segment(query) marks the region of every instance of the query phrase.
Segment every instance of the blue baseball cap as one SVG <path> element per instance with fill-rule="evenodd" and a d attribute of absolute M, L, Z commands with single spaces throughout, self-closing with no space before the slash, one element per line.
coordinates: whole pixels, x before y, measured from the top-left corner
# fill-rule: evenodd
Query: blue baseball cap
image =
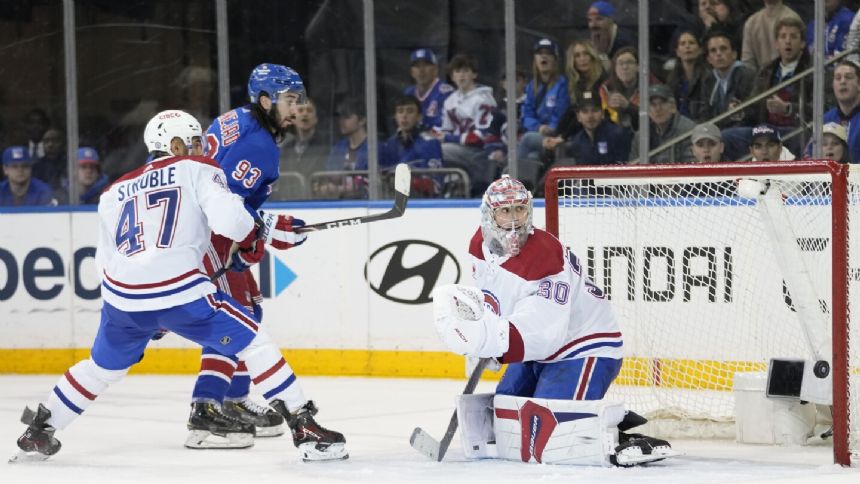
<path fill-rule="evenodd" d="M 12 146 L 7 148 L 3 151 L 2 160 L 3 165 L 10 164 L 31 164 L 35 162 L 30 156 L 27 147 L 21 146 Z"/>
<path fill-rule="evenodd" d="M 598 15 L 612 18 L 615 13 L 615 7 L 607 1 L 597 1 L 592 4 L 589 9 L 589 13 L 593 8 Z"/>
<path fill-rule="evenodd" d="M 79 165 L 94 164 L 98 165 L 100 161 L 98 154 L 94 148 L 88 147 L 80 147 L 77 152 L 77 160 Z"/>
<path fill-rule="evenodd" d="M 428 62 L 434 65 L 437 65 L 437 59 L 433 51 L 429 49 L 425 48 L 421 48 L 412 52 L 410 56 L 410 62 L 414 64 L 415 62 L 419 61 L 423 61 Z"/>
<path fill-rule="evenodd" d="M 557 58 L 559 55 L 559 51 L 558 46 L 555 42 L 548 38 L 542 38 L 535 42 L 533 47 L 533 51 L 536 52 L 542 49 L 547 49 L 551 51 Z"/>

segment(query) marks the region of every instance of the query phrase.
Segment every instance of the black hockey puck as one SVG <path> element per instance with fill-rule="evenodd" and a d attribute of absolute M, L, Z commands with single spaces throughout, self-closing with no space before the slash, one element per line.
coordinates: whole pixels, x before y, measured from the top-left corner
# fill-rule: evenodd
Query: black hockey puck
<path fill-rule="evenodd" d="M 830 366 L 828 362 L 823 360 L 818 360 L 815 364 L 813 368 L 813 372 L 816 377 L 821 378 L 825 378 L 829 375 L 830 371 Z"/>

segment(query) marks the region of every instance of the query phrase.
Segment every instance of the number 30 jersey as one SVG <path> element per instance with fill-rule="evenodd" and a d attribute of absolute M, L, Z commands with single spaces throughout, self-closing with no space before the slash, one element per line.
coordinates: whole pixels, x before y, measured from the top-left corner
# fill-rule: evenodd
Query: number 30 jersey
<path fill-rule="evenodd" d="M 256 121 L 248 107 L 242 107 L 227 112 L 218 117 L 207 130 L 206 156 L 215 160 L 225 172 L 229 189 L 243 198 L 249 212 L 253 215 L 267 199 L 271 193 L 273 185 L 279 177 L 279 150 L 272 135 Z"/>
<path fill-rule="evenodd" d="M 622 334 L 610 303 L 601 289 L 594 285 L 583 272 L 583 268 L 576 256 L 556 238 L 545 231 L 535 228 L 517 256 L 501 257 L 492 254 L 484 243 L 480 229 L 474 234 L 469 247 L 476 286 L 483 291 L 485 309 L 493 312 L 509 322 L 509 350 L 501 357 L 504 363 L 535 361 L 549 363 L 562 360 L 595 356 L 622 359 Z"/>
<path fill-rule="evenodd" d="M 121 310 L 133 312 L 167 308 L 190 302 L 216 290 L 202 270 L 203 253 L 210 241 L 210 230 L 239 242 L 248 235 L 254 225 L 254 219 L 246 210 L 241 198 L 227 189 L 224 173 L 213 160 L 202 157 L 166 157 L 152 162 L 123 176 L 101 195 L 99 205 L 99 236 L 96 254 L 96 266 L 102 277 L 101 293 L 105 302 Z"/>

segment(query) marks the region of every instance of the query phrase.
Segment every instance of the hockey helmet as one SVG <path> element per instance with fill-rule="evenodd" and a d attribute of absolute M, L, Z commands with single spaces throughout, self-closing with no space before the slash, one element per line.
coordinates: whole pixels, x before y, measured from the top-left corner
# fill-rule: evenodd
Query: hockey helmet
<path fill-rule="evenodd" d="M 170 143 L 173 138 L 179 137 L 191 153 L 194 138 L 198 137 L 202 142 L 203 133 L 200 124 L 195 117 L 183 111 L 177 110 L 166 110 L 157 114 L 147 123 L 144 133 L 144 140 L 149 152 L 163 152 L 170 153 Z"/>
<path fill-rule="evenodd" d="M 483 238 L 492 252 L 498 255 L 507 256 L 517 255 L 526 242 L 529 235 L 533 233 L 532 217 L 533 213 L 533 199 L 532 195 L 519 180 L 504 175 L 489 185 L 482 199 L 481 209 L 482 217 L 481 227 Z M 524 222 L 518 226 L 514 223 L 504 227 L 499 225 L 496 221 L 496 210 L 512 206 L 522 205 L 527 207 L 527 216 Z"/>
<path fill-rule="evenodd" d="M 261 95 L 266 95 L 274 102 L 278 101 L 278 96 L 282 93 L 296 93 L 299 97 L 298 104 L 304 104 L 306 97 L 304 85 L 300 75 L 292 68 L 277 64 L 263 63 L 254 68 L 250 76 L 248 84 L 248 92 L 251 102 L 255 103 L 259 101 Z"/>

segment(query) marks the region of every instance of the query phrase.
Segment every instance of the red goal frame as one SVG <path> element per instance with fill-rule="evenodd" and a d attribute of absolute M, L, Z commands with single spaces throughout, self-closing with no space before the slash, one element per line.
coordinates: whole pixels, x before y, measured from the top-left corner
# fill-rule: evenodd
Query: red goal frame
<path fill-rule="evenodd" d="M 849 272 L 848 267 L 848 166 L 830 161 L 789 161 L 785 162 L 765 162 L 686 164 L 588 166 L 559 167 L 549 170 L 545 178 L 545 216 L 546 230 L 555 236 L 559 237 L 559 209 L 558 184 L 560 180 L 583 179 L 612 179 L 627 178 L 632 179 L 651 178 L 724 176 L 741 178 L 755 176 L 798 174 L 825 174 L 831 177 L 832 205 L 832 316 L 833 428 L 834 462 L 846 466 L 851 466 L 851 452 L 849 446 L 849 406 L 848 297 Z"/>

